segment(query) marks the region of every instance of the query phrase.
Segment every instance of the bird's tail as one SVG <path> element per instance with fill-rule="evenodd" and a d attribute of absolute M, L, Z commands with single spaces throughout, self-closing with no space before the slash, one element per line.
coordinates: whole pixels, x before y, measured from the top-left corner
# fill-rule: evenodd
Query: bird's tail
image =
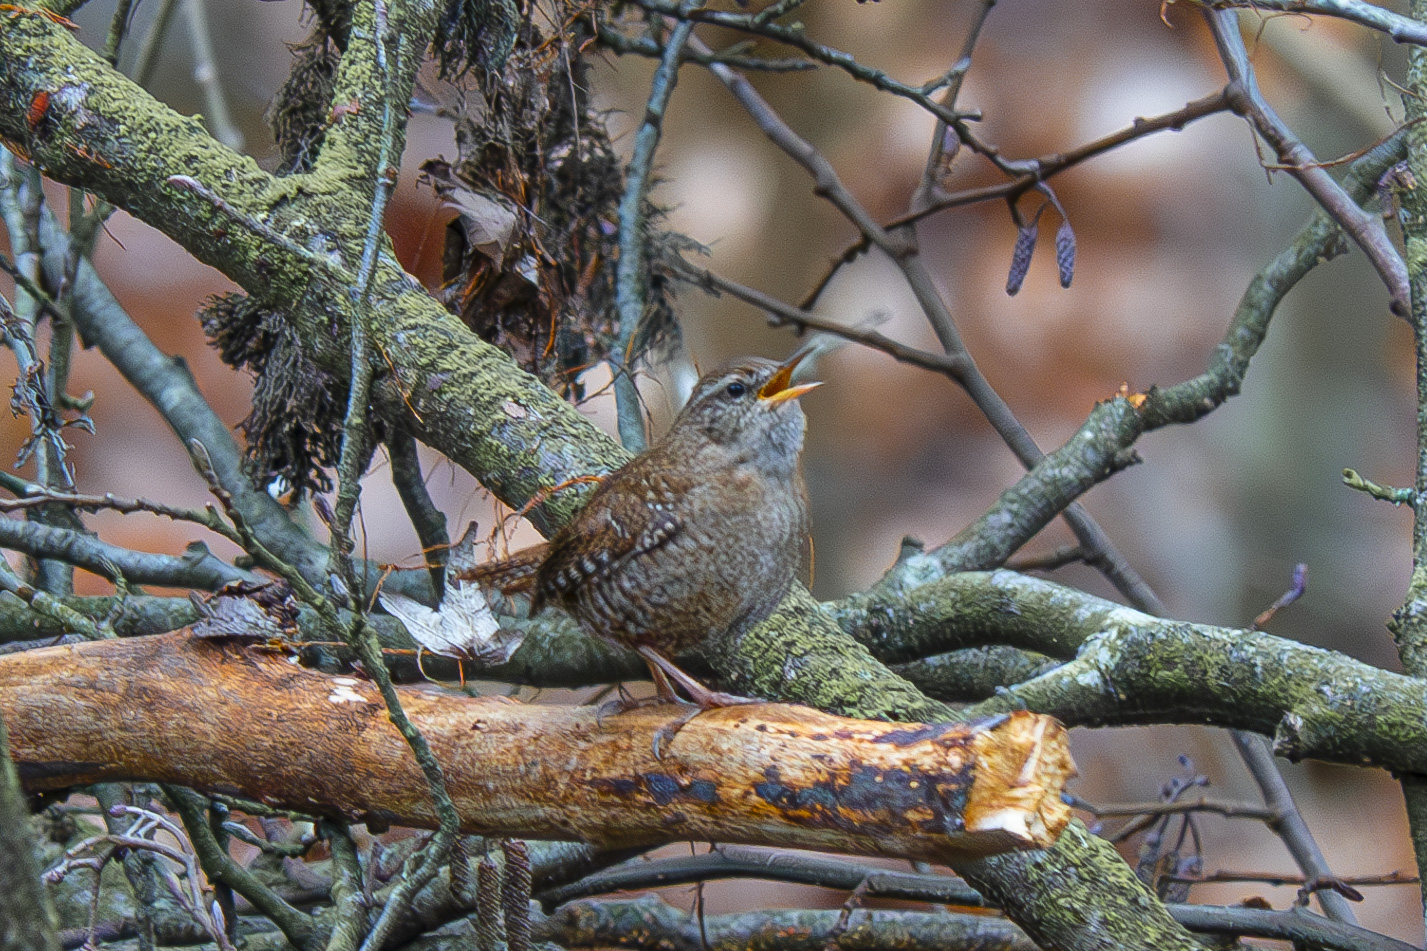
<path fill-rule="evenodd" d="M 538 569 L 548 554 L 548 545 L 542 543 L 519 551 L 503 558 L 490 561 L 460 570 L 456 575 L 457 580 L 472 581 L 484 588 L 496 590 L 505 595 L 533 594 Z"/>

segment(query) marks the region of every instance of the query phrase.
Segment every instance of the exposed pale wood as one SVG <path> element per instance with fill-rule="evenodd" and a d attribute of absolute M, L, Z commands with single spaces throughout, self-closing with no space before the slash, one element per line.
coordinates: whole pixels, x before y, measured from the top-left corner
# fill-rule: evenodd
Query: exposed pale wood
<path fill-rule="evenodd" d="M 841 718 L 786 704 L 755 704 L 712 710 L 689 719 L 656 759 L 654 735 L 689 710 L 660 704 L 604 716 L 596 709 L 467 698 L 431 689 L 401 688 L 403 705 L 441 761 L 466 831 L 630 846 L 685 839 L 795 847 L 932 860 L 1049 845 L 1069 819 L 1060 791 L 1073 771 L 1062 726 L 1052 719 L 1022 712 L 992 726 L 890 724 Z M 0 658 L 0 704 L 22 783 L 32 791 L 117 779 L 167 781 L 311 812 L 416 826 L 434 826 L 434 816 L 418 769 L 370 683 L 301 669 L 284 657 L 249 647 L 205 641 L 182 633 L 48 648 Z"/>

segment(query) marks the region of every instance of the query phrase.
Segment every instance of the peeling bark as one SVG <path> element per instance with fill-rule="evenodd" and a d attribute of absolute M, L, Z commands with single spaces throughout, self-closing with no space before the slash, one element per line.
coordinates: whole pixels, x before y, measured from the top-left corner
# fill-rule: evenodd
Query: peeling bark
<path fill-rule="evenodd" d="M 609 849 L 689 839 L 816 849 L 941 862 L 1052 843 L 1069 819 L 1060 791 L 1073 772 L 1063 728 L 1053 719 L 1023 712 L 979 724 L 898 724 L 847 719 L 784 704 L 750 704 L 708 711 L 679 724 L 690 708 L 653 704 L 614 714 L 588 707 L 546 706 L 403 687 L 402 704 L 441 761 L 465 832 L 584 841 Z M 239 795 L 277 806 L 377 823 L 434 826 L 436 818 L 418 768 L 370 682 L 307 671 L 275 653 L 178 634 L 60 646 L 0 658 L 0 706 L 22 783 L 31 792 L 113 780 L 161 781 Z M 655 738 L 678 727 L 656 758 Z"/>

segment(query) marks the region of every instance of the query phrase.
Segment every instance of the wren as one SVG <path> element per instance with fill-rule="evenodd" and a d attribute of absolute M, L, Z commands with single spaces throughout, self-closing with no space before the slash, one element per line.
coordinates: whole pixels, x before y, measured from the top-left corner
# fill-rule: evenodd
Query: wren
<path fill-rule="evenodd" d="M 509 594 L 528 593 L 532 615 L 549 604 L 566 610 L 586 633 L 637 651 L 648 664 L 660 698 L 676 702 L 673 680 L 701 709 L 747 701 L 710 690 L 675 665 L 670 657 L 718 635 L 739 635 L 771 615 L 804 565 L 809 533 L 806 492 L 800 461 L 806 421 L 798 399 L 820 383 L 792 384 L 792 373 L 809 351 L 803 350 L 781 364 L 758 358 L 736 359 L 703 376 L 667 432 L 645 451 L 602 479 L 582 510 L 547 542 L 468 570 L 462 577 Z"/>

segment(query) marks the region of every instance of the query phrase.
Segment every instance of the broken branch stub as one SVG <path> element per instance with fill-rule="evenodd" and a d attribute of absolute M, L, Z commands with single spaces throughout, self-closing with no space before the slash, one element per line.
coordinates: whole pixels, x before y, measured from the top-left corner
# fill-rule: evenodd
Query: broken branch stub
<path fill-rule="evenodd" d="M 937 861 L 1052 844 L 1070 816 L 1061 791 L 1073 771 L 1063 726 L 1050 718 L 1021 711 L 987 723 L 914 725 L 848 719 L 785 704 L 755 704 L 712 710 L 688 719 L 656 759 L 653 738 L 689 712 L 686 707 L 655 705 L 612 714 L 588 707 L 527 704 L 400 687 L 402 705 L 440 760 L 465 831 L 489 835 L 588 841 L 600 847 L 631 847 L 688 839 L 848 852 Z M 383 824 L 434 826 L 435 817 L 421 774 L 370 682 L 306 670 L 264 649 L 207 641 L 181 633 L 48 648 L 0 657 L 0 705 L 22 782 L 31 792 L 113 780 L 162 781 L 242 796 L 277 806 Z"/>

